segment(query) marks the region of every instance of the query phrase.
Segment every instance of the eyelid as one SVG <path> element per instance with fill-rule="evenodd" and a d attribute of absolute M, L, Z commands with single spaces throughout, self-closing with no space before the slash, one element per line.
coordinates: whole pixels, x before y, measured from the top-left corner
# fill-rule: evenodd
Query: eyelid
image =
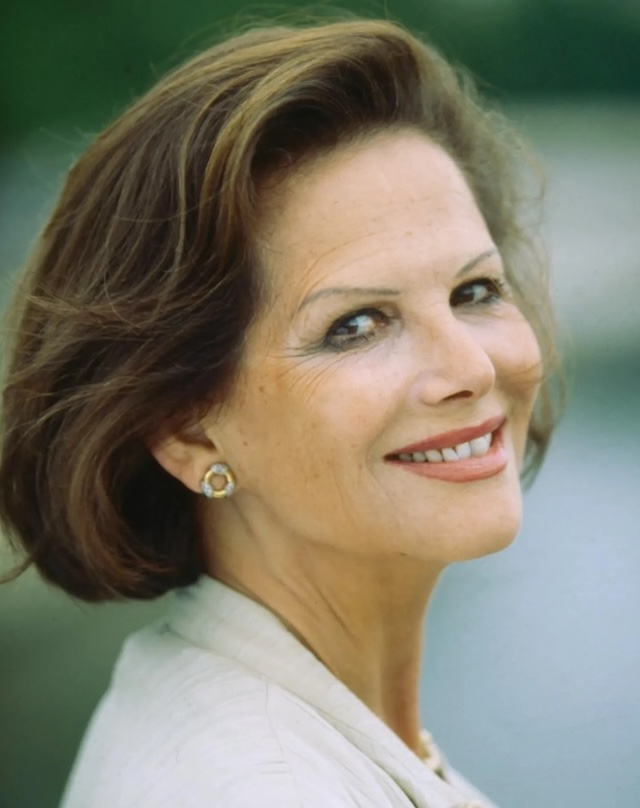
<path fill-rule="evenodd" d="M 362 314 L 373 313 L 379 313 L 387 317 L 391 316 L 390 307 L 388 304 L 380 302 L 359 305 L 334 318 L 330 324 L 329 329 L 332 328 L 340 323 Z"/>
<path fill-rule="evenodd" d="M 476 285 L 492 285 L 496 287 L 501 294 L 507 294 L 512 291 L 507 278 L 503 273 L 490 274 L 485 273 L 457 285 L 453 290 L 452 294 L 460 290 Z"/>

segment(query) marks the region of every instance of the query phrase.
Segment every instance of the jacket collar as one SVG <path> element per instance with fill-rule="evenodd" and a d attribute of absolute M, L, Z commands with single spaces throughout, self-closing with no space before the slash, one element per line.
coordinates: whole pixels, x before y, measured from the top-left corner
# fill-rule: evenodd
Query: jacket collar
<path fill-rule="evenodd" d="M 276 615 L 263 606 L 224 584 L 207 576 L 203 576 L 192 586 L 178 591 L 169 617 L 169 626 L 193 644 L 240 663 L 258 677 L 276 684 L 308 704 L 355 746 L 390 775 L 418 808 L 494 808 L 454 772 L 445 766 L 446 776 L 455 786 L 437 776 L 362 702 L 343 684 L 286 628 Z"/>

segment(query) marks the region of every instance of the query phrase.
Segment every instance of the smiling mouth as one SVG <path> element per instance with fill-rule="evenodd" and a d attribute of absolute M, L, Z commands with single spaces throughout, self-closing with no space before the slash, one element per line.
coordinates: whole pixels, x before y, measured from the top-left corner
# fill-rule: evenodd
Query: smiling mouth
<path fill-rule="evenodd" d="M 508 467 L 509 457 L 505 444 L 505 417 L 501 415 L 489 419 L 476 427 L 470 427 L 452 431 L 403 448 L 402 451 L 388 455 L 385 459 L 395 466 L 422 477 L 457 483 L 471 482 L 496 476 Z"/>
<path fill-rule="evenodd" d="M 471 458 L 479 458 L 485 456 L 491 448 L 494 433 L 490 432 L 473 439 L 453 446 L 410 453 L 401 453 L 397 455 L 392 455 L 391 458 L 402 462 L 419 463 L 454 463 Z"/>

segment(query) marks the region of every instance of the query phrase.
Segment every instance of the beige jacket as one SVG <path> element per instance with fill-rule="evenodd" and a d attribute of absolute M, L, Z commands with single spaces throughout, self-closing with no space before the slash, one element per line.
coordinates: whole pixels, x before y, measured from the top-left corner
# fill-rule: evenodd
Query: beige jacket
<path fill-rule="evenodd" d="M 110 687 L 91 721 L 63 800 L 63 808 L 344 808 L 496 808 L 445 764 L 446 782 L 437 776 L 399 740 L 397 736 L 320 663 L 268 610 L 219 582 L 204 576 L 197 584 L 178 593 L 167 618 L 128 638 L 120 658 Z"/>

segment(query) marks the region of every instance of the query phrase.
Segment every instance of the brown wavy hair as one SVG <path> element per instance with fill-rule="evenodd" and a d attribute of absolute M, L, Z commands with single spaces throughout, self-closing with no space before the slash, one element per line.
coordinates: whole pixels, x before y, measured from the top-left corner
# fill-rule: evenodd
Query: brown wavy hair
<path fill-rule="evenodd" d="M 301 27 L 274 27 L 252 30 L 208 49 L 160 81 L 95 140 L 70 171 L 57 204 L 23 273 L 11 310 L 9 368 L 4 391 L 0 469 L 0 516 L 13 545 L 27 550 L 24 566 L 34 563 L 46 579 L 81 599 L 150 598 L 195 580 L 202 568 L 193 494 L 161 469 L 146 446 L 161 429 L 182 429 L 213 403 L 223 401 L 234 379 L 246 332 L 261 302 L 255 231 L 266 181 L 340 145 L 382 131 L 409 128 L 422 132 L 446 149 L 464 172 L 493 238 L 506 262 L 507 272 L 551 365 L 553 353 L 544 275 L 520 224 L 522 149 L 501 118 L 479 105 L 473 87 L 433 49 L 394 23 L 362 20 Z M 552 426 L 548 379 L 541 393 L 529 433 L 527 468 L 532 471 L 542 458 Z"/>

